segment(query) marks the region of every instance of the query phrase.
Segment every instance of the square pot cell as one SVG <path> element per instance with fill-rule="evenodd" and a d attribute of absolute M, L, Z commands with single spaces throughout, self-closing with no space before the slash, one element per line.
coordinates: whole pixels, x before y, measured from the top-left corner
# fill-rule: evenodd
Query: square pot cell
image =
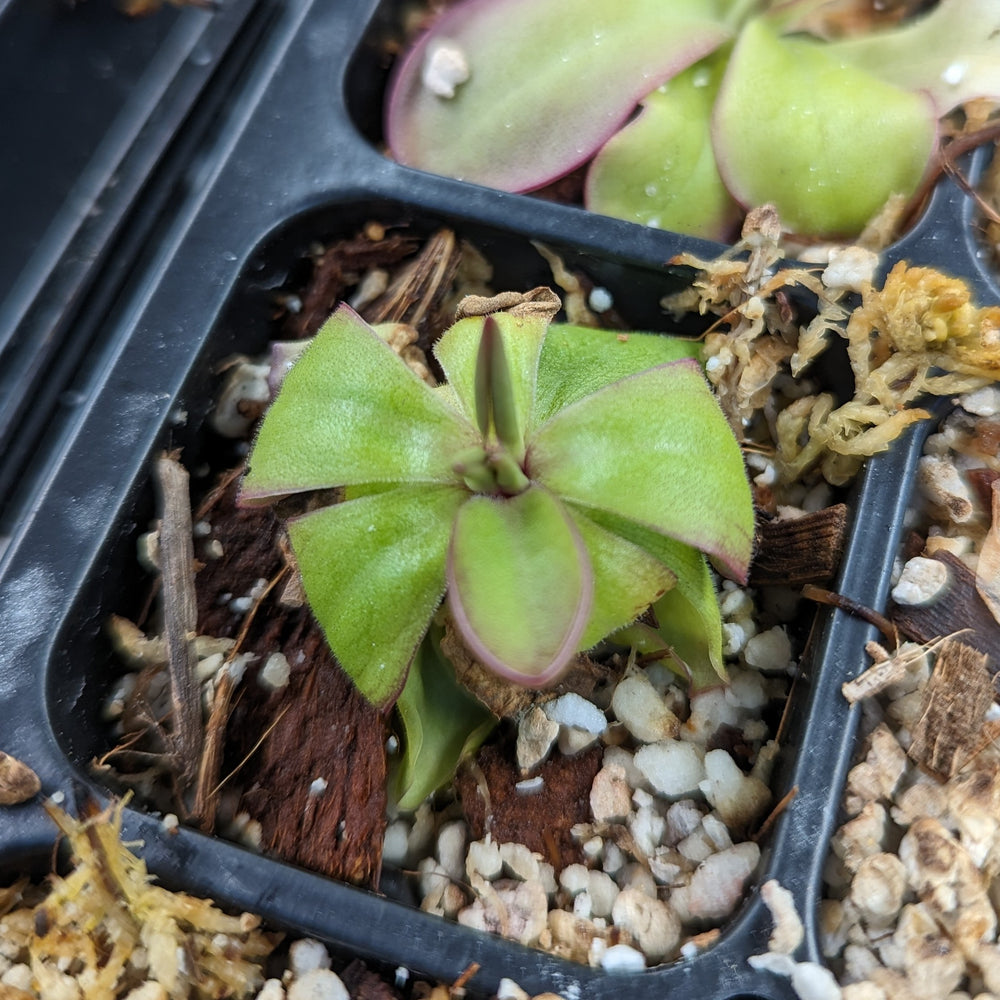
<path fill-rule="evenodd" d="M 121 668 L 109 645 L 105 627 L 110 613 L 140 619 L 149 594 L 149 581 L 136 562 L 136 541 L 156 514 L 149 469 L 162 448 L 181 449 L 184 465 L 196 472 L 191 490 L 202 494 L 210 484 L 197 470 L 234 466 L 241 457 L 240 447 L 205 430 L 224 364 L 233 354 L 260 355 L 275 335 L 275 302 L 288 290 L 312 243 L 353 235 L 372 220 L 422 239 L 445 225 L 473 244 L 492 263 L 494 289 L 525 289 L 553 281 L 549 265 L 521 233 L 379 199 L 325 206 L 289 220 L 247 256 L 247 263 L 216 322 L 204 330 L 188 332 L 193 345 L 186 378 L 165 412 L 151 447 L 133 443 L 126 479 L 102 480 L 103 450 L 121 448 L 122 432 L 140 402 L 128 374 L 102 398 L 98 420 L 105 429 L 96 452 L 70 451 L 57 475 L 78 486 L 78 503 L 71 520 L 88 538 L 74 587 L 61 585 L 57 554 L 47 553 L 56 565 L 34 567 L 49 589 L 45 609 L 53 637 L 42 671 L 41 705 L 35 705 L 52 737 L 45 750 L 52 762 L 47 785 L 99 790 L 88 765 L 111 749 L 114 741 L 101 712 Z M 208 894 L 227 906 L 254 910 L 278 925 L 447 979 L 457 977 L 472 959 L 484 966 L 477 983 L 488 989 L 513 968 L 525 988 L 541 990 L 545 984 L 581 982 L 596 996 L 614 996 L 624 983 L 604 973 L 461 927 L 395 902 L 259 856 L 223 840 L 184 829 L 172 836 L 139 806 L 126 810 L 126 834 L 143 838 L 150 869 L 173 885 Z M 841 707 L 829 693 L 847 659 L 844 648 L 859 649 L 850 622 L 833 623 L 822 613 L 823 637 L 793 695 L 790 726 L 774 778 L 775 800 L 796 783 L 817 782 L 818 793 L 789 808 L 763 846 L 759 880 L 775 877 L 809 902 L 825 851 L 825 799 L 851 745 Z M 762 988 L 744 957 L 762 949 L 770 919 L 754 891 L 715 945 L 703 953 L 635 977 L 635 988 L 659 989 L 698 976 L 704 996 L 728 997 Z M 686 286 L 691 272 L 575 250 L 569 243 L 554 248 L 570 268 L 608 291 L 630 329 L 668 328 L 659 299 Z M 769 982 L 762 996 L 781 996 L 784 985 Z M 142 367 L 146 349 L 139 345 L 132 361 Z M 387 891 L 399 881 L 386 871 L 383 887 Z M 30 823 L 21 839 L 43 836 Z M 883 497 L 885 481 L 868 488 Z M 47 550 L 56 541 L 49 530 Z M 831 657 L 837 666 L 822 670 Z"/>

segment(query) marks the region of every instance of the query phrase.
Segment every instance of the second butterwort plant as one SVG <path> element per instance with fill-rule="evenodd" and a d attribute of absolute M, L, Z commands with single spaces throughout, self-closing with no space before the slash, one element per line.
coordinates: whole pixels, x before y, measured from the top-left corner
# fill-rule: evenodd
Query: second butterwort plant
<path fill-rule="evenodd" d="M 753 541 L 753 509 L 739 447 L 692 354 L 698 345 L 655 334 L 621 334 L 550 323 L 544 317 L 506 313 L 461 319 L 442 336 L 434 350 L 447 382 L 433 389 L 415 375 L 370 326 L 344 305 L 335 312 L 289 372 L 261 425 L 242 487 L 243 503 L 262 502 L 291 494 L 315 494 L 306 512 L 289 520 L 288 529 L 307 598 L 339 662 L 370 701 L 386 708 L 395 702 L 442 599 L 469 652 L 482 664 L 509 680 L 535 688 L 553 683 L 577 656 L 656 606 L 665 643 L 672 644 L 670 617 L 676 623 L 676 658 L 700 684 L 721 671 L 721 629 L 707 555 L 722 573 L 745 580 Z"/>

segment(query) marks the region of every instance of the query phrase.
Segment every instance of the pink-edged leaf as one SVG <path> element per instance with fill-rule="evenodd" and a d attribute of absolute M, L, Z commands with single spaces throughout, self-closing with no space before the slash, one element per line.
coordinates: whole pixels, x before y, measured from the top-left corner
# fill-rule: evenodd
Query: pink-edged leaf
<path fill-rule="evenodd" d="M 631 542 L 670 568 L 676 583 L 653 603 L 654 615 L 659 625 L 658 631 L 637 624 L 615 636 L 613 640 L 634 644 L 645 654 L 655 652 L 656 648 L 670 648 L 673 653 L 664 660 L 681 672 L 695 690 L 713 686 L 726 679 L 723 659 L 721 614 L 711 571 L 703 554 L 690 546 L 652 531 L 634 522 L 603 512 L 588 510 L 586 515 L 607 530 Z M 652 633 L 658 637 L 658 647 L 649 640 Z"/>
<path fill-rule="evenodd" d="M 673 570 L 644 548 L 596 523 L 584 510 L 567 505 L 567 510 L 573 520 L 587 550 L 594 576 L 594 598 L 590 617 L 579 645 L 579 649 L 588 649 L 624 625 L 632 622 L 675 585 L 677 577 Z"/>
<path fill-rule="evenodd" d="M 447 11 L 396 66 L 390 86 L 385 132 L 391 152 L 403 164 L 509 191 L 529 190 L 545 184 L 587 160 L 622 125 L 638 101 L 653 88 L 722 44 L 730 35 L 712 0 L 466 0 Z M 468 79 L 456 83 L 465 73 L 448 70 L 465 64 Z M 445 96 L 453 83 L 453 96 Z"/>
<path fill-rule="evenodd" d="M 654 368 L 611 384 L 558 411 L 529 438 L 527 473 L 566 500 L 623 517 L 717 557 L 735 578 L 744 580 L 752 552 L 754 521 L 752 500 L 739 446 L 696 362 L 679 361 Z"/>
<path fill-rule="evenodd" d="M 656 333 L 632 332 L 625 334 L 612 330 L 598 329 L 565 324 L 549 325 L 538 361 L 536 392 L 531 415 L 531 426 L 537 427 L 562 408 L 620 379 L 662 364 L 682 359 L 698 359 L 701 354 L 701 342 Z"/>
<path fill-rule="evenodd" d="M 593 575 L 585 548 L 574 523 L 561 503 L 544 488 L 533 486 L 510 499 L 477 495 L 462 506 L 456 519 L 448 555 L 448 599 L 452 614 L 467 646 L 478 660 L 500 675 L 525 686 L 540 687 L 553 682 L 571 662 L 586 627 L 593 601 Z"/>
<path fill-rule="evenodd" d="M 241 489 L 241 500 L 248 501 L 321 488 L 372 482 L 455 482 L 452 466 L 455 454 L 478 443 L 475 428 L 409 369 L 384 341 L 349 308 L 341 305 L 286 374 L 278 396 L 266 414 L 255 441 Z"/>
<path fill-rule="evenodd" d="M 761 19 L 746 24 L 734 48 L 713 113 L 713 139 L 719 171 L 733 195 L 746 207 L 774 203 L 786 230 L 817 236 L 849 236 L 858 233 L 893 194 L 909 195 L 915 191 L 927 169 L 937 136 L 936 116 L 930 99 L 887 83 L 837 57 L 835 47 L 809 38 L 779 38 Z"/>
<path fill-rule="evenodd" d="M 363 695 L 375 705 L 390 706 L 403 685 L 411 659 L 445 591 L 445 568 L 452 521 L 468 495 L 464 488 L 421 484 L 400 486 L 317 510 L 289 522 L 289 533 L 308 601 L 336 657 Z"/>

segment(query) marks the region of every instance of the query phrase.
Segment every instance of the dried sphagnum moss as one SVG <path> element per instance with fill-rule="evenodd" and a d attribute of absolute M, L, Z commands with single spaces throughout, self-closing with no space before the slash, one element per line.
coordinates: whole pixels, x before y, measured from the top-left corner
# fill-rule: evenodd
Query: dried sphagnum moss
<path fill-rule="evenodd" d="M 52 876 L 49 894 L 36 906 L 10 910 L 0 920 L 0 934 L 8 960 L 31 968 L 31 990 L 18 990 L 18 997 L 73 998 L 100 1000 L 123 996 L 143 982 L 159 983 L 163 996 L 174 998 L 237 998 L 255 994 L 264 981 L 261 965 L 279 940 L 259 930 L 260 919 L 249 914 L 232 918 L 204 900 L 153 885 L 144 863 L 121 843 L 121 806 L 78 822 L 49 802 L 45 807 L 69 843 L 75 867 L 65 876 Z M 13 894 L 7 906 L 16 904 Z"/>
<path fill-rule="evenodd" d="M 766 206 L 749 214 L 742 238 L 731 253 L 710 262 L 684 255 L 676 261 L 698 268 L 701 273 L 692 288 L 664 304 L 673 309 L 695 309 L 721 318 L 704 339 L 705 369 L 734 428 L 747 444 L 760 444 L 747 438 L 747 430 L 758 416 L 771 426 L 777 472 L 781 483 L 793 483 L 817 468 L 830 484 L 848 483 L 865 458 L 885 450 L 909 425 L 930 415 L 913 404 L 921 395 L 954 395 L 974 390 L 1000 378 L 1000 307 L 976 308 L 966 283 L 930 268 L 896 264 L 879 290 L 867 279 L 858 282 L 862 303 L 851 311 L 844 300 L 851 288 L 826 281 L 827 275 L 796 268 L 770 272 L 780 257 L 778 220 Z M 844 338 L 855 384 L 853 398 L 839 405 L 829 392 L 798 394 L 776 414 L 772 412 L 775 381 L 786 372 L 798 380 L 831 343 L 830 333 Z M 788 304 L 788 290 L 799 285 L 816 294 L 817 315 L 800 329 Z M 732 257 L 748 250 L 746 261 Z"/>

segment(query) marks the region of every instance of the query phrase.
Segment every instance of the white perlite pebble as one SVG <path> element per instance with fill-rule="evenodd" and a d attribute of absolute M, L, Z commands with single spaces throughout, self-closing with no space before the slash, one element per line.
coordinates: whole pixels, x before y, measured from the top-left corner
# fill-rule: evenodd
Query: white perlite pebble
<path fill-rule="evenodd" d="M 766 784 L 753 776 L 744 774 L 725 750 L 717 749 L 705 754 L 704 763 L 707 777 L 700 786 L 708 801 L 731 830 L 743 830 L 765 810 L 771 799 L 771 792 Z"/>
<path fill-rule="evenodd" d="M 615 926 L 628 931 L 638 946 L 651 963 L 658 963 L 673 955 L 680 942 L 681 926 L 679 917 L 668 905 L 635 889 L 624 889 L 619 893 L 612 910 L 612 918 Z"/>
<path fill-rule="evenodd" d="M 841 248 L 831 248 L 829 252 L 829 263 L 823 272 L 821 280 L 826 287 L 836 290 L 852 291 L 860 294 L 868 283 L 872 281 L 879 262 L 878 254 L 858 246 L 848 246 Z"/>
<path fill-rule="evenodd" d="M 632 790 L 627 782 L 625 768 L 617 764 L 606 765 L 597 773 L 592 784 L 589 799 L 593 818 L 597 823 L 611 822 L 615 823 L 623 821 L 631 811 Z"/>
<path fill-rule="evenodd" d="M 499 876 L 502 869 L 502 862 L 499 845 L 489 840 L 473 841 L 469 846 L 466 861 L 466 871 L 469 881 L 473 881 L 473 876 L 478 875 L 490 882 Z"/>
<path fill-rule="evenodd" d="M 701 782 L 706 780 L 704 751 L 696 744 L 669 739 L 641 747 L 635 754 L 635 764 L 657 792 L 665 797 L 673 799 L 688 797 L 698 791 Z"/>
<path fill-rule="evenodd" d="M 613 297 L 609 290 L 603 287 L 595 286 L 591 291 L 588 298 L 588 306 L 595 312 L 600 313 L 607 312 L 613 305 Z"/>
<path fill-rule="evenodd" d="M 289 965 L 295 977 L 300 977 L 309 972 L 319 969 L 330 969 L 331 961 L 326 948 L 321 942 L 309 938 L 305 938 L 293 942 L 289 950 Z"/>
<path fill-rule="evenodd" d="M 651 743 L 677 737 L 681 723 L 643 672 L 628 674 L 616 687 L 612 700 L 611 708 L 617 718 L 636 739 L 644 743 Z"/>
<path fill-rule="evenodd" d="M 759 847 L 752 842 L 745 842 L 712 855 L 699 865 L 691 877 L 687 899 L 688 912 L 696 919 L 718 920 L 731 914 L 742 898 L 746 884 L 755 871 L 760 855 Z"/>
<path fill-rule="evenodd" d="M 308 972 L 303 976 L 294 980 L 287 992 L 287 1000 L 350 1000 L 349 992 L 339 977 L 328 968 L 319 968 Z"/>
<path fill-rule="evenodd" d="M 975 415 L 983 417 L 992 417 L 1000 415 L 1000 386 L 993 385 L 979 389 L 960 398 L 959 402 L 963 409 Z"/>
<path fill-rule="evenodd" d="M 4 986 L 11 987 L 12 989 L 23 990 L 27 992 L 31 992 L 32 976 L 32 972 L 30 966 L 22 963 L 12 965 L 0 978 L 0 982 Z"/>
<path fill-rule="evenodd" d="M 438 834 L 436 856 L 441 866 L 454 881 L 462 881 L 465 874 L 465 865 L 467 830 L 464 821 L 459 820 L 444 824 Z"/>
<path fill-rule="evenodd" d="M 744 659 L 747 665 L 759 670 L 776 671 L 784 671 L 792 662 L 792 653 L 791 644 L 786 629 L 780 625 L 748 638 L 743 650 Z"/>
<path fill-rule="evenodd" d="M 502 978 L 498 985 L 496 996 L 496 1000 L 530 1000 L 529 994 L 524 990 L 514 981 L 508 978 Z"/>
<path fill-rule="evenodd" d="M 264 984 L 261 990 L 257 995 L 256 1000 L 285 1000 L 285 991 L 283 986 L 279 980 L 275 979 L 268 979 Z"/>
<path fill-rule="evenodd" d="M 516 750 L 517 763 L 522 772 L 528 772 L 543 762 L 547 757 L 559 734 L 559 723 L 550 719 L 540 707 L 534 706 L 526 713 L 519 723 Z"/>
<path fill-rule="evenodd" d="M 605 971 L 613 973 L 624 973 L 641 971 L 646 968 L 646 962 L 643 954 L 628 945 L 618 944 L 607 948 L 601 957 L 600 964 Z"/>
<path fill-rule="evenodd" d="M 290 675 L 290 666 L 286 657 L 281 652 L 275 652 L 270 655 L 258 675 L 258 682 L 266 688 L 273 690 L 285 687 L 288 683 Z"/>
<path fill-rule="evenodd" d="M 441 98 L 450 99 L 455 96 L 456 87 L 469 79 L 470 71 L 465 53 L 453 42 L 442 39 L 431 47 L 426 54 L 421 75 L 421 83 L 436 96 Z"/>
<path fill-rule="evenodd" d="M 578 729 L 590 734 L 599 735 L 607 729 L 607 720 L 603 712 L 591 702 L 576 693 L 571 692 L 543 705 L 543 711 L 550 720 L 568 728 Z"/>
<path fill-rule="evenodd" d="M 774 928 L 768 942 L 768 947 L 771 952 L 790 955 L 797 949 L 804 939 L 804 927 L 796 908 L 792 894 L 775 879 L 770 879 L 761 886 L 760 894 L 774 921 Z"/>
<path fill-rule="evenodd" d="M 389 864 L 401 866 L 405 863 L 407 854 L 408 824 L 403 820 L 397 820 L 387 826 L 383 843 L 383 861 Z"/>
<path fill-rule="evenodd" d="M 897 603 L 913 606 L 922 606 L 932 603 L 947 584 L 949 579 L 949 571 L 947 565 L 940 560 L 921 557 L 914 557 L 906 562 L 901 573 L 898 581 L 892 590 L 892 597 Z"/>
<path fill-rule="evenodd" d="M 841 991 L 832 972 L 828 969 L 816 963 L 808 962 L 800 962 L 795 964 L 791 974 L 791 983 L 793 988 L 800 1000 L 841 1000 Z"/>

